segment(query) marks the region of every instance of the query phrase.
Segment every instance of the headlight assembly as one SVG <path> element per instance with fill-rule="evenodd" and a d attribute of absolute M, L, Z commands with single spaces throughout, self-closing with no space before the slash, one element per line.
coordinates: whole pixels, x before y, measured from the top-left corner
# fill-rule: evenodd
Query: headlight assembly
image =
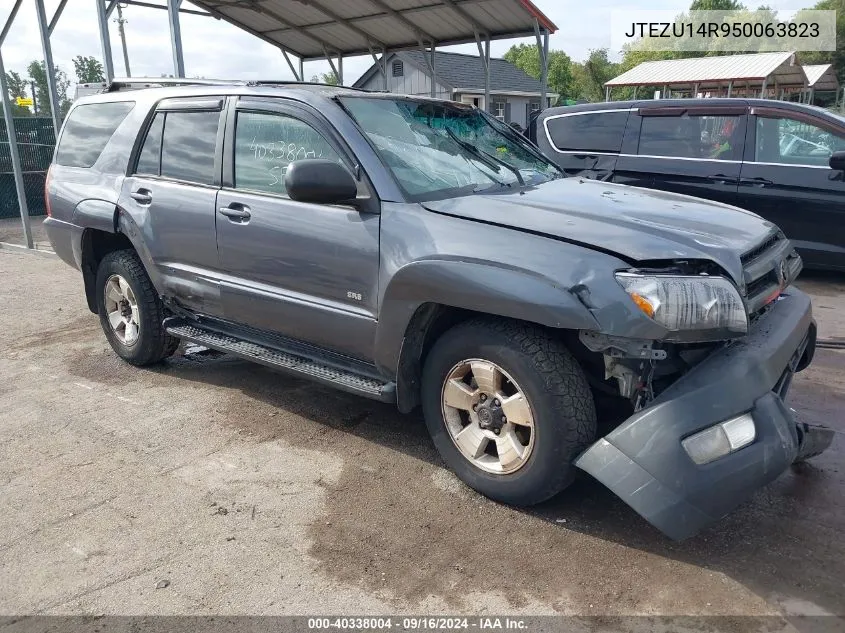
<path fill-rule="evenodd" d="M 744 303 L 735 285 L 726 278 L 718 276 L 691 276 L 629 273 L 620 272 L 614 275 L 638 308 L 650 318 L 671 332 L 665 340 L 694 341 L 714 340 L 745 334 L 749 328 Z"/>

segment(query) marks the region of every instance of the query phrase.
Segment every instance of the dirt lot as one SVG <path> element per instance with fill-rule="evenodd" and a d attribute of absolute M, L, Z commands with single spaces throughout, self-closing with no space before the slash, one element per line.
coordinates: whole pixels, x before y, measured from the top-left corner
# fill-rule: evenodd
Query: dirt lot
<path fill-rule="evenodd" d="M 0 250 L 0 570 L 0 613 L 223 614 L 385 613 L 390 612 L 624 614 L 844 614 L 845 565 L 845 436 L 838 434 L 830 451 L 810 464 L 789 472 L 711 530 L 681 544 L 668 541 L 597 483 L 583 480 L 552 501 L 526 512 L 495 504 L 466 489 L 440 464 L 418 416 L 401 416 L 390 407 L 339 393 L 218 354 L 181 354 L 157 369 L 139 370 L 120 362 L 107 346 L 96 317 L 86 310 L 80 275 L 58 260 Z M 824 422 L 845 433 L 845 352 L 820 350 L 812 367 L 795 379 L 790 403 L 807 421 Z M 817 278 L 800 284 L 813 294 L 822 337 L 845 337 L 845 284 L 835 278 Z"/>

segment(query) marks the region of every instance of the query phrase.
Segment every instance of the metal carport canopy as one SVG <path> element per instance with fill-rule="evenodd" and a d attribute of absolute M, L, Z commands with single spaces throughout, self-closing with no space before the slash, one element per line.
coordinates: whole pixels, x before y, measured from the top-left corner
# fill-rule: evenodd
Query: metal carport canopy
<path fill-rule="evenodd" d="M 558 28 L 529 0 L 344 0 L 340 2 L 336 0 L 191 0 L 193 4 L 226 21 L 306 61 L 326 58 L 330 55 L 343 56 L 368 54 L 376 50 L 398 50 L 476 42 L 480 39 L 501 39 L 531 36 L 540 31 L 554 33 Z"/>

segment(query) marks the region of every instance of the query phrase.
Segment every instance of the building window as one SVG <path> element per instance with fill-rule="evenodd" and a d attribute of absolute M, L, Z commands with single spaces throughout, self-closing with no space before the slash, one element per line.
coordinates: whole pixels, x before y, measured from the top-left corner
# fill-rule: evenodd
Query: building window
<path fill-rule="evenodd" d="M 504 101 L 496 101 L 493 105 L 493 113 L 495 117 L 503 121 L 504 121 L 505 117 L 505 113 L 506 105 Z"/>
<path fill-rule="evenodd" d="M 402 61 L 394 61 L 392 64 L 392 76 L 397 77 L 403 76 L 404 72 L 403 63 Z"/>

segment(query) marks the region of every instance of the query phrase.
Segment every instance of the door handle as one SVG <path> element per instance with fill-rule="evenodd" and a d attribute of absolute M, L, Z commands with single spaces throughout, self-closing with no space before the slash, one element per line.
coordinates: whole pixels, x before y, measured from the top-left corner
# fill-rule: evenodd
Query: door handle
<path fill-rule="evenodd" d="M 761 177 L 756 177 L 752 178 L 746 178 L 740 179 L 740 184 L 755 186 L 760 187 L 764 187 L 768 185 L 772 185 L 774 183 L 772 181 Z"/>
<path fill-rule="evenodd" d="M 227 217 L 231 220 L 238 222 L 245 222 L 249 220 L 251 216 L 249 208 L 244 205 L 223 207 L 218 209 L 219 213 Z"/>
<path fill-rule="evenodd" d="M 716 184 L 725 185 L 730 180 L 736 181 L 732 178 L 724 174 L 717 174 L 708 176 L 708 179 Z"/>
<path fill-rule="evenodd" d="M 130 197 L 134 200 L 140 204 L 145 205 L 149 205 L 152 201 L 151 191 L 142 188 L 130 193 Z"/>

